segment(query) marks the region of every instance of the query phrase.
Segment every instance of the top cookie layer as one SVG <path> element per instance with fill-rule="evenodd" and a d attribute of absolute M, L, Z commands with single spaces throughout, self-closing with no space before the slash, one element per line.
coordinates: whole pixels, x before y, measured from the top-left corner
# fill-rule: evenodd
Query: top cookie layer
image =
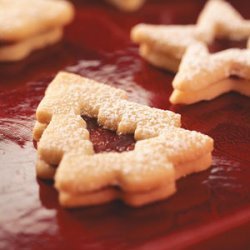
<path fill-rule="evenodd" d="M 25 39 L 37 34 L 45 32 L 56 27 L 60 27 L 68 23 L 72 20 L 74 12 L 72 4 L 63 0 L 38 0 L 34 1 L 26 0 L 0 0 L 0 41 L 13 41 L 13 42 Z"/>
<path fill-rule="evenodd" d="M 154 137 L 165 127 L 172 126 L 180 126 L 180 116 L 170 111 L 165 111 L 148 107 L 140 104 L 130 102 L 126 100 L 126 94 L 123 90 L 117 89 L 111 87 L 77 75 L 64 72 L 60 72 L 49 86 L 47 90 L 44 98 L 39 105 L 36 113 L 37 119 L 40 123 L 49 123 L 53 115 L 74 113 L 76 115 L 86 115 L 95 118 L 97 118 L 99 123 L 106 128 L 117 131 L 119 133 L 127 134 L 135 132 L 135 138 L 138 139 Z"/>

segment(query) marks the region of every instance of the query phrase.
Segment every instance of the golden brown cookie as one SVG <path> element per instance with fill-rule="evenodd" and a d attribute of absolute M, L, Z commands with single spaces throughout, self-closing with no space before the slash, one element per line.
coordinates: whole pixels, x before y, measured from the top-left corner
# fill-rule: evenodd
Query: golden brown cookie
<path fill-rule="evenodd" d="M 116 199 L 121 199 L 130 205 L 137 206 L 146 204 L 166 198 L 175 192 L 175 183 L 177 179 L 186 175 L 206 169 L 211 165 L 211 152 L 213 148 L 213 139 L 200 133 L 179 128 L 180 124 L 180 116 L 172 112 L 152 108 L 126 100 L 126 92 L 70 73 L 60 72 L 49 86 L 44 97 L 37 110 L 37 117 L 39 124 L 35 125 L 34 134 L 39 139 L 38 146 L 38 165 L 37 169 L 42 178 L 49 178 L 53 175 L 54 165 L 58 165 L 55 177 L 55 186 L 59 192 L 60 202 L 63 206 L 68 207 L 99 204 Z M 137 142 L 133 151 L 118 153 L 103 153 L 95 154 L 93 148 L 86 125 L 81 115 L 97 118 L 99 124 L 106 128 L 125 134 L 133 133 Z M 42 124 L 48 124 L 45 130 Z"/>
<path fill-rule="evenodd" d="M 0 61 L 17 61 L 22 59 L 29 55 L 32 51 L 46 47 L 59 41 L 63 34 L 63 27 L 71 21 L 74 14 L 73 5 L 67 1 L 61 0 L 38 0 L 34 1 L 24 0 L 0 0 Z"/>
<path fill-rule="evenodd" d="M 134 27 L 131 32 L 131 40 L 140 45 L 140 55 L 145 59 L 154 65 L 175 72 L 178 70 L 178 66 L 187 48 L 197 42 L 202 42 L 206 44 L 211 44 L 216 38 L 224 38 L 234 40 L 239 40 L 248 39 L 250 35 L 250 21 L 244 19 L 230 4 L 223 0 L 209 0 L 206 4 L 199 16 L 196 25 L 159 25 L 139 24 Z"/>
<path fill-rule="evenodd" d="M 73 6 L 68 1 L 60 0 L 38 0 L 34 1 L 24 0 L 0 0 L 0 41 L 18 42 L 46 32 L 55 28 L 62 27 L 71 21 L 73 17 Z"/>

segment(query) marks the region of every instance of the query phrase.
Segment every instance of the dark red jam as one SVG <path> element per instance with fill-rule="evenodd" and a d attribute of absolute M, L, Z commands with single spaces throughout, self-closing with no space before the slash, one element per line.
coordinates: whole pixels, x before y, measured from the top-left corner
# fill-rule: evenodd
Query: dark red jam
<path fill-rule="evenodd" d="M 109 130 L 102 127 L 97 123 L 96 119 L 90 118 L 84 116 L 83 119 L 86 121 L 87 125 L 87 129 L 89 130 L 90 134 L 90 139 L 94 146 L 94 148 L 96 153 L 103 152 L 108 152 L 113 151 L 118 152 L 129 151 L 134 149 L 135 142 L 134 137 L 133 135 L 119 135 L 114 131 Z"/>
<path fill-rule="evenodd" d="M 247 47 L 247 40 L 233 41 L 234 40 L 224 39 L 216 39 L 210 46 L 209 44 L 209 49 L 210 53 L 215 53 L 224 50 L 232 48 L 238 48 L 243 49 Z"/>
<path fill-rule="evenodd" d="M 6 41 L 0 40 L 0 47 L 9 46 L 9 45 L 13 45 L 16 43 L 12 41 Z"/>

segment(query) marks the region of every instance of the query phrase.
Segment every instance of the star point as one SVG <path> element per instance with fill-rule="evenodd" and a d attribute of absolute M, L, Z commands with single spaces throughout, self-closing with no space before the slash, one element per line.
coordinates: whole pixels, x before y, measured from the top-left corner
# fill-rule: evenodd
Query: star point
<path fill-rule="evenodd" d="M 174 90 L 170 98 L 171 103 L 176 104 L 180 103 L 185 104 L 189 104 L 204 100 L 210 100 L 224 93 L 235 91 L 245 95 L 250 95 L 250 50 L 246 49 L 229 49 L 214 54 L 210 54 L 206 46 L 201 43 L 196 43 L 188 48 L 182 60 L 177 74 L 174 79 L 173 84 Z"/>

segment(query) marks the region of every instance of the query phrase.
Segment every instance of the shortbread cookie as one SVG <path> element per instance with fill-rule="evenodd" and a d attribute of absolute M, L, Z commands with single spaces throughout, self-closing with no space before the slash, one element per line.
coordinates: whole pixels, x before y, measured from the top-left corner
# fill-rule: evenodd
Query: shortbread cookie
<path fill-rule="evenodd" d="M 17 43 L 9 44 L 11 45 L 0 46 L 0 61 L 17 61 L 22 59 L 28 56 L 32 51 L 46 47 L 57 42 L 62 38 L 63 32 L 62 28 L 58 28 L 45 32 L 47 33 L 40 34 L 24 40 Z"/>
<path fill-rule="evenodd" d="M 43 178 L 49 178 L 53 175 L 54 165 L 58 165 L 55 178 L 55 185 L 58 191 L 61 205 L 68 207 L 99 204 L 116 199 L 121 199 L 132 206 L 138 206 L 166 198 L 175 192 L 175 180 L 188 174 L 206 169 L 211 165 L 211 152 L 213 148 L 213 140 L 209 137 L 199 133 L 178 128 L 180 124 L 180 116 L 169 111 L 164 111 L 127 101 L 125 92 L 76 75 L 62 72 L 51 82 L 44 97 L 37 110 L 38 121 L 34 133 L 38 139 L 42 130 L 43 133 L 38 143 L 38 163 L 37 172 Z M 104 153 L 94 154 L 93 146 L 89 139 L 89 135 L 81 115 L 97 118 L 99 124 L 105 127 L 123 134 L 133 133 L 137 141 L 133 151 L 118 153 Z M 48 124 L 44 131 L 41 124 Z"/>
<path fill-rule="evenodd" d="M 171 175 L 165 180 L 165 184 L 161 187 L 159 187 L 150 191 L 136 193 L 132 192 L 124 192 L 120 189 L 116 188 L 112 188 L 110 187 L 91 192 L 85 192 L 73 193 L 61 191 L 59 195 L 60 202 L 63 206 L 67 207 L 86 206 L 93 205 L 97 205 L 109 202 L 116 199 L 121 199 L 127 204 L 134 206 L 139 206 L 150 203 L 154 201 L 159 201 L 165 199 L 175 193 L 176 189 L 176 185 L 171 181 L 173 177 Z M 207 162 L 206 168 L 211 165 L 211 155 L 206 155 L 203 159 L 199 159 L 199 161 L 193 162 L 190 164 L 183 166 L 182 165 L 183 169 L 188 167 L 194 169 L 194 164 L 201 172 L 200 166 L 203 165 L 204 167 L 204 162 Z"/>
<path fill-rule="evenodd" d="M 247 39 L 250 35 L 250 21 L 244 20 L 240 14 L 228 3 L 222 0 L 209 0 L 205 6 L 199 17 L 196 25 L 159 25 L 139 24 L 134 27 L 131 32 L 131 40 L 140 45 L 140 53 L 142 57 L 154 65 L 171 71 L 176 72 L 181 59 L 187 48 L 197 42 L 202 42 L 209 44 L 218 38 L 223 38 L 235 40 Z M 172 59 L 174 63 L 170 63 Z"/>
<path fill-rule="evenodd" d="M 46 47 L 59 41 L 63 34 L 63 27 L 71 21 L 74 13 L 72 4 L 69 3 L 63 0 L 38 0 L 34 1 L 24 0 L 0 0 L 0 61 L 18 61 L 28 56 L 32 51 Z"/>
<path fill-rule="evenodd" d="M 230 49 L 213 54 L 209 54 L 207 47 L 204 44 L 198 43 L 189 48 L 184 56 L 177 74 L 173 82 L 174 90 L 170 98 L 171 103 L 176 104 L 180 103 L 189 104 L 204 100 L 210 100 L 224 93 L 231 91 L 235 91 L 245 95 L 250 96 L 250 51 L 247 49 Z M 232 76 L 237 78 L 229 78 Z"/>
<path fill-rule="evenodd" d="M 106 0 L 109 2 L 113 4 L 120 9 L 124 11 L 134 11 L 138 9 L 142 6 L 145 1 L 146 0 Z"/>
<path fill-rule="evenodd" d="M 93 155 L 73 154 L 75 153 L 65 155 L 56 174 L 55 180 L 57 189 L 60 190 L 60 202 L 66 206 L 90 205 L 85 202 L 79 205 L 78 201 L 87 198 L 93 199 L 97 194 L 103 198 L 98 201 L 91 201 L 97 204 L 105 202 L 110 199 L 125 199 L 124 201 L 131 205 L 137 206 L 165 198 L 172 194 L 175 190 L 175 180 L 190 173 L 201 171 L 201 165 L 205 169 L 211 165 L 211 157 L 210 153 L 212 146 L 211 140 L 198 133 L 180 129 L 172 129 L 175 131 L 168 130 L 164 136 L 141 141 L 137 143 L 134 151 L 119 153 L 102 153 Z M 119 193 L 115 192 L 114 196 L 110 197 L 106 192 L 111 186 L 115 186 L 119 187 Z M 175 167 L 169 165 L 170 161 L 176 163 Z M 104 194 L 102 190 L 106 190 Z"/>
<path fill-rule="evenodd" d="M 34 1 L 26 0 L 0 0 L 0 41 L 11 41 L 15 42 L 22 41 L 47 32 L 56 28 L 61 27 L 68 23 L 72 20 L 73 16 L 73 6 L 69 2 L 62 0 L 38 0 Z"/>
<path fill-rule="evenodd" d="M 68 193 L 60 192 L 59 196 L 60 202 L 64 207 L 74 207 L 83 206 L 98 205 L 109 202 L 114 200 L 119 199 L 129 205 L 134 207 L 138 207 L 146 204 L 151 203 L 154 201 L 160 201 L 165 199 L 173 194 L 176 190 L 175 183 L 170 182 L 166 185 L 162 187 L 157 188 L 157 189 L 146 192 L 135 193 L 125 192 L 117 188 L 108 188 L 101 190 L 93 192 L 80 194 L 72 194 Z"/>

